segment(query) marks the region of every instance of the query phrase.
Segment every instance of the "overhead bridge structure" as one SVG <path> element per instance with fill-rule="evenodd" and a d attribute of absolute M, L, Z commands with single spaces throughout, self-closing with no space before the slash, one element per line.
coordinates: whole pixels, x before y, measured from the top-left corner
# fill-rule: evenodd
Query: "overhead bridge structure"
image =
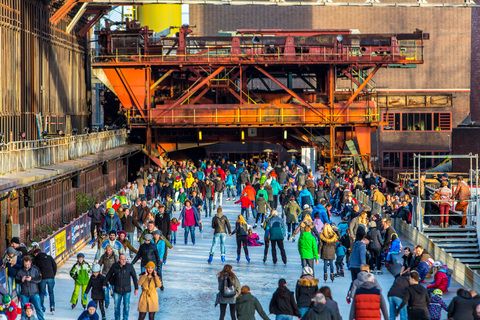
<path fill-rule="evenodd" d="M 156 37 L 152 30 L 129 21 L 123 30 L 114 31 L 107 28 L 98 32 L 100 51 L 93 59 L 92 66 L 97 77 L 116 94 L 132 128 L 145 128 L 147 132 L 147 142 L 151 140 L 153 128 L 175 128 L 318 127 L 327 129 L 331 137 L 331 154 L 335 153 L 335 128 L 345 128 L 358 138 L 361 154 L 370 154 L 370 133 L 380 124 L 379 110 L 371 96 L 374 75 L 385 67 L 423 64 L 423 44 L 428 35 L 420 31 L 410 34 L 357 34 L 351 30 L 239 30 L 230 36 L 199 37 L 191 35 L 193 29 L 183 25 L 176 37 Z M 349 85 L 346 90 L 337 91 L 337 80 Z"/>

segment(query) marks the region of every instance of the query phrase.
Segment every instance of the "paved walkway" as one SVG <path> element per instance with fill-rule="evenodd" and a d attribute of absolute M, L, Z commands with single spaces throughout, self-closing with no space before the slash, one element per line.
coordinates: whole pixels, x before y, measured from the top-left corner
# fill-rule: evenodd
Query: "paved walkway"
<path fill-rule="evenodd" d="M 222 269 L 218 247 L 212 265 L 206 264 L 213 234 L 210 227 L 211 221 L 205 220 L 203 234 L 197 233 L 197 242 L 195 246 L 183 244 L 183 230 L 179 229 L 177 244 L 169 253 L 169 259 L 164 269 L 165 292 L 159 292 L 160 302 L 160 310 L 157 314 L 156 319 L 192 320 L 197 319 L 218 319 L 220 309 L 214 307 L 215 296 L 217 292 L 217 286 L 216 273 Z M 236 256 L 235 236 L 227 238 L 227 263 L 231 263 L 242 285 L 249 285 L 253 293 L 260 301 L 267 314 L 270 299 L 277 286 L 278 278 L 286 278 L 289 289 L 294 290 L 296 281 L 301 274 L 300 260 L 297 250 L 297 243 L 286 242 L 288 262 L 285 267 L 281 261 L 274 266 L 269 255 L 266 265 L 262 261 L 264 247 L 249 247 L 252 262 L 248 265 L 244 259 L 237 264 L 235 260 Z M 81 313 L 80 306 L 72 311 L 69 302 L 73 287 L 73 281 L 69 275 L 69 271 L 76 259 L 71 257 L 66 264 L 61 267 L 57 276 L 56 289 L 56 297 L 57 311 L 54 317 L 47 313 L 46 319 L 66 320 L 76 318 Z M 350 284 L 350 276 L 347 271 L 347 276 L 343 278 L 336 278 L 334 282 L 321 280 L 320 285 L 327 285 L 331 287 L 334 299 L 338 302 L 343 319 L 348 319 L 350 307 L 345 301 L 345 297 Z M 385 297 L 393 281 L 393 276 L 386 272 L 378 277 Z M 228 202 L 224 207 L 224 211 L 233 225 L 240 208 Z M 132 295 L 130 319 L 136 319 L 138 314 L 137 310 L 138 298 Z M 86 247 L 83 251 L 88 262 L 93 261 L 95 250 Z M 113 299 L 111 305 L 107 311 L 107 319 L 113 319 Z M 323 273 L 323 262 L 316 266 L 316 275 Z M 261 238 L 263 238 L 263 232 L 262 228 L 257 228 Z M 449 293 L 445 298 L 449 301 L 454 294 Z M 136 264 L 138 271 L 140 263 Z M 456 291 L 453 287 L 451 292 Z"/>

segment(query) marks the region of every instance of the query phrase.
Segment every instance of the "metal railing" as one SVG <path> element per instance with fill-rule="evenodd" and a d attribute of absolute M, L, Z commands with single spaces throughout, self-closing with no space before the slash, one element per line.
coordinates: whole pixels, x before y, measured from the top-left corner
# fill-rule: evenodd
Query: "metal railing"
<path fill-rule="evenodd" d="M 366 47 L 373 50 L 365 52 L 361 51 L 362 47 L 358 46 L 344 46 L 338 50 L 329 47 L 319 46 L 300 47 L 296 53 L 282 52 L 281 48 L 277 48 L 275 53 L 265 53 L 265 46 L 251 47 L 240 47 L 241 53 L 233 53 L 229 51 L 232 47 L 199 49 L 193 50 L 191 48 L 187 54 L 152 54 L 144 53 L 140 47 L 137 53 L 126 53 L 124 48 L 116 48 L 112 54 L 102 55 L 92 55 L 92 64 L 131 62 L 140 63 L 154 62 L 163 63 L 190 62 L 194 63 L 215 62 L 229 63 L 268 62 L 332 62 L 401 63 L 414 64 L 423 63 L 423 45 L 405 45 L 401 46 L 387 46 L 389 52 L 379 52 L 375 51 L 375 47 Z"/>
<path fill-rule="evenodd" d="M 127 140 L 127 129 L 114 130 L 94 133 L 67 136 L 47 139 L 26 141 L 15 141 L 0 145 L 0 175 L 9 173 L 22 171 L 34 168 L 51 165 L 70 160 L 77 159 L 83 156 L 100 152 L 126 144 Z"/>

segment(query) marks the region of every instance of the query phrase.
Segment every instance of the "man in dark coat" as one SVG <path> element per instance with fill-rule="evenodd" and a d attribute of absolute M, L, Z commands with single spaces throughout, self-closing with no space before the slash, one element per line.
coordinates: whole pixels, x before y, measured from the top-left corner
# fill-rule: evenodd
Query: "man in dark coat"
<path fill-rule="evenodd" d="M 325 296 L 321 293 L 317 293 L 312 299 L 312 305 L 306 314 L 301 318 L 304 320 L 335 320 L 334 316 L 332 312 L 326 305 L 326 300 Z"/>
<path fill-rule="evenodd" d="M 140 246 L 136 255 L 132 261 L 132 266 L 139 260 L 141 260 L 141 273 L 145 272 L 145 265 L 150 261 L 154 262 L 156 266 L 160 265 L 160 258 L 156 246 L 152 243 L 153 236 L 148 233 L 144 236 L 144 243 L 140 245 Z"/>
<path fill-rule="evenodd" d="M 20 290 L 20 300 L 23 306 L 28 303 L 33 304 L 38 318 L 40 320 L 44 320 L 44 314 L 41 305 L 40 300 L 39 289 L 39 285 L 41 281 L 41 276 L 40 272 L 38 268 L 32 264 L 32 260 L 30 256 L 27 255 L 23 257 L 23 268 L 17 272 L 16 276 L 16 280 L 21 283 Z M 25 311 L 23 311 L 22 316 L 23 318 L 25 315 Z"/>
<path fill-rule="evenodd" d="M 100 237 L 101 235 L 102 224 L 105 217 L 105 212 L 104 208 L 100 205 L 99 201 L 96 201 L 94 207 L 90 209 L 87 215 L 91 218 L 91 225 L 90 230 L 91 236 L 91 240 L 90 244 L 94 243 L 95 235 L 95 229 L 97 232 L 97 237 Z"/>
<path fill-rule="evenodd" d="M 33 254 L 34 256 L 33 263 L 40 271 L 42 278 L 39 289 L 40 289 L 40 300 L 43 312 L 47 311 L 44 305 L 44 299 L 47 294 L 47 288 L 48 290 L 49 301 L 50 307 L 50 312 L 53 314 L 55 311 L 55 298 L 54 294 L 55 278 L 57 271 L 57 265 L 54 259 L 49 255 L 43 252 L 39 249 L 35 249 Z"/>
<path fill-rule="evenodd" d="M 283 278 L 279 280 L 277 289 L 274 293 L 270 302 L 269 308 L 269 312 L 276 315 L 278 317 L 282 316 L 287 317 L 287 316 L 294 317 L 292 316 L 300 317 L 300 315 L 297 304 L 295 301 L 294 294 L 287 287 L 287 281 Z"/>

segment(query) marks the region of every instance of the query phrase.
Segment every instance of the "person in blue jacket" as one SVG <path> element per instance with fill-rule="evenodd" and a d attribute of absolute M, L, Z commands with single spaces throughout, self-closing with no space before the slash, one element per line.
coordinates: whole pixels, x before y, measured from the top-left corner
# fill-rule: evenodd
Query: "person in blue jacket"
<path fill-rule="evenodd" d="M 163 292 L 164 288 L 164 282 L 162 276 L 162 267 L 164 263 L 164 258 L 167 247 L 171 249 L 173 247 L 169 241 L 165 238 L 160 230 L 155 230 L 153 233 L 154 243 L 157 249 L 160 258 L 160 262 L 157 267 L 156 271 L 160 278 L 162 284 L 160 288 Z"/>
<path fill-rule="evenodd" d="M 120 219 L 113 208 L 109 208 L 108 210 L 108 214 L 105 218 L 102 228 L 104 232 L 108 234 L 112 231 L 116 233 L 121 230 L 122 230 L 122 225 Z"/>
<path fill-rule="evenodd" d="M 227 175 L 225 185 L 226 183 L 227 199 L 225 200 L 229 201 L 230 200 L 235 201 L 236 199 L 235 195 L 236 181 L 236 175 L 230 171 L 227 171 Z"/>
<path fill-rule="evenodd" d="M 305 188 L 301 190 L 297 198 L 297 202 L 298 202 L 301 208 L 303 208 L 305 204 L 307 204 L 311 207 L 313 207 L 314 202 L 313 197 L 309 190 Z M 298 188 L 301 189 L 300 185 Z"/>
<path fill-rule="evenodd" d="M 312 215 L 314 218 L 317 213 L 323 224 L 327 224 L 325 223 L 331 224 L 331 221 L 329 216 L 327 210 L 323 204 L 319 203 L 313 207 Z"/>
<path fill-rule="evenodd" d="M 96 311 L 97 307 L 97 306 L 96 302 L 92 300 L 92 301 L 89 302 L 87 306 L 87 309 L 83 311 L 81 315 L 79 316 L 78 320 L 99 320 L 99 316 Z"/>

